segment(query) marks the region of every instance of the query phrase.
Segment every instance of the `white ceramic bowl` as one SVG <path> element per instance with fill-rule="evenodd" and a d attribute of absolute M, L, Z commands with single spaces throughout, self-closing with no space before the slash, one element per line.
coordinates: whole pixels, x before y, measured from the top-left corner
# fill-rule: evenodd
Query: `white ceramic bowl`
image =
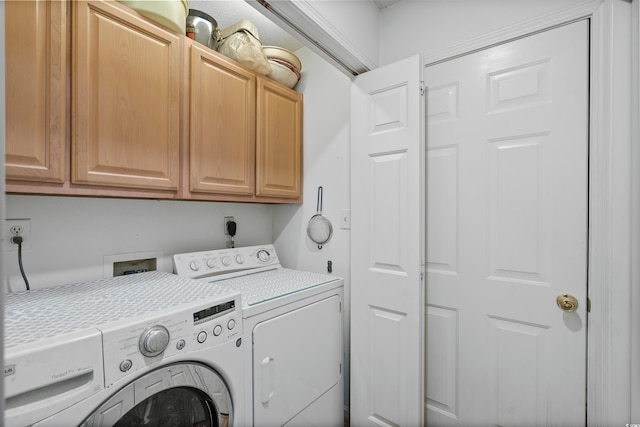
<path fill-rule="evenodd" d="M 269 60 L 270 66 L 271 64 L 272 72 L 266 76 L 280 83 L 289 88 L 293 88 L 297 84 L 298 80 L 298 75 L 286 66 L 272 60 Z"/>
<path fill-rule="evenodd" d="M 166 1 L 146 0 L 117 0 L 121 3 L 135 10 L 139 13 L 149 18 L 174 31 L 182 34 L 186 34 L 186 19 L 189 8 L 186 0 L 170 0 Z"/>
<path fill-rule="evenodd" d="M 293 65 L 299 72 L 302 70 L 302 66 L 301 62 L 297 56 L 290 51 L 286 49 L 280 47 L 274 46 L 263 46 L 263 52 L 266 57 L 270 59 L 278 59 L 284 61 Z"/>

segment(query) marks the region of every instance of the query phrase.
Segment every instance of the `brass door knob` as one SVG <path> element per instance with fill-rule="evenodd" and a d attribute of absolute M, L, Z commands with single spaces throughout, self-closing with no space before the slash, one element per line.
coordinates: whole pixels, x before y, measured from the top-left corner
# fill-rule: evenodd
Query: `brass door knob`
<path fill-rule="evenodd" d="M 557 296 L 556 301 L 557 304 L 560 309 L 566 312 L 574 312 L 578 307 L 578 300 L 574 296 L 567 294 L 562 294 Z"/>

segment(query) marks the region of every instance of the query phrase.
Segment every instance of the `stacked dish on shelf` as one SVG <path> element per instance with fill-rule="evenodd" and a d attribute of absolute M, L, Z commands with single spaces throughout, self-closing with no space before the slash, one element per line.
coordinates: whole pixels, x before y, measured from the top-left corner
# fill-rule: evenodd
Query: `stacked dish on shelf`
<path fill-rule="evenodd" d="M 298 57 L 290 51 L 284 48 L 276 46 L 262 46 L 256 26 L 248 20 L 242 20 L 220 31 L 216 20 L 204 12 L 189 8 L 187 0 L 156 1 L 152 0 L 117 0 L 149 18 L 172 30 L 185 34 L 196 41 L 231 58 L 252 69 L 280 83 L 289 88 L 294 88 L 301 77 L 302 64 Z"/>
<path fill-rule="evenodd" d="M 272 72 L 267 77 L 277 81 L 287 87 L 292 88 L 297 84 L 301 77 L 302 64 L 298 57 L 289 50 L 275 46 L 263 46 L 263 53 L 267 58 L 272 69 Z"/>
<path fill-rule="evenodd" d="M 186 30 L 186 19 L 188 14 L 189 8 L 187 0 L 156 1 L 144 0 L 116 0 L 129 7 L 144 16 L 174 31 L 184 34 Z"/>

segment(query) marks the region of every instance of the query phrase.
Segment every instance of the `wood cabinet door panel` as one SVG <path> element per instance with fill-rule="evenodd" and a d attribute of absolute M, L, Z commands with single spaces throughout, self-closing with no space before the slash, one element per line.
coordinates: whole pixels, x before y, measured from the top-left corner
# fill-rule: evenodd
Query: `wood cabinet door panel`
<path fill-rule="evenodd" d="M 67 49 L 66 44 L 67 37 L 66 2 L 40 0 L 36 1 L 9 1 L 5 3 L 6 90 L 6 175 L 8 179 L 51 182 L 62 182 L 65 176 L 66 94 Z"/>
<path fill-rule="evenodd" d="M 257 171 L 256 195 L 261 196 L 268 196 L 290 198 L 297 198 L 301 197 L 302 173 L 302 95 L 266 79 L 258 78 L 257 105 L 256 167 Z"/>
<path fill-rule="evenodd" d="M 253 195 L 255 187 L 255 75 L 229 60 L 202 48 L 194 43 L 191 48 L 190 129 L 190 190 L 196 192 L 220 193 L 246 195 Z"/>
<path fill-rule="evenodd" d="M 72 73 L 74 88 L 72 102 L 73 121 L 72 150 L 72 182 L 77 183 L 129 187 L 176 190 L 178 186 L 179 168 L 179 151 L 180 59 L 181 37 L 151 24 L 123 6 L 109 2 L 74 2 L 74 59 Z"/>

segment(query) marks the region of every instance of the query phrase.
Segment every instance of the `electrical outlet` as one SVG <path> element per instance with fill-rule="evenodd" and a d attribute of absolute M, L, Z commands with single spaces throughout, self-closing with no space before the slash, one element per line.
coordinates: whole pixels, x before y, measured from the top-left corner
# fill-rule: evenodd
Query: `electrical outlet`
<path fill-rule="evenodd" d="M 21 235 L 23 239 L 22 246 L 22 250 L 29 249 L 31 248 L 31 239 L 32 241 L 30 219 L 6 219 L 5 247 L 5 250 L 14 251 L 18 251 L 18 245 L 11 241 L 12 236 Z"/>
<path fill-rule="evenodd" d="M 231 221 L 235 221 L 233 216 L 225 216 L 224 219 L 224 225 L 223 223 L 224 229 L 224 235 L 229 236 L 229 234 L 227 228 L 227 223 Z"/>

